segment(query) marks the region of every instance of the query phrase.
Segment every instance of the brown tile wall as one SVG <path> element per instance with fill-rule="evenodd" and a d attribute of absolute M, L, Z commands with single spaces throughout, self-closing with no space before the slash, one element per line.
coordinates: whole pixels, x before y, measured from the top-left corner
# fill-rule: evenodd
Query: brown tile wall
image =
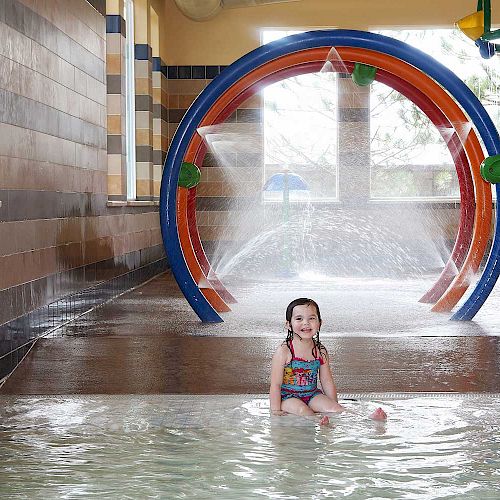
<path fill-rule="evenodd" d="M 159 199 L 161 181 L 163 166 L 168 147 L 168 103 L 167 82 L 166 67 L 158 56 L 153 59 L 152 85 L 153 97 L 153 194 L 155 199 Z"/>
<path fill-rule="evenodd" d="M 247 212 L 249 217 L 255 216 L 256 198 L 260 198 L 262 183 L 262 169 L 254 167 L 262 164 L 262 149 L 256 151 L 252 162 L 235 159 L 234 166 L 238 168 L 237 177 L 224 172 L 228 171 L 220 165 L 212 154 L 207 153 L 201 171 L 201 181 L 197 188 L 197 222 L 199 233 L 205 248 L 209 253 L 215 242 L 232 242 L 240 240 L 248 235 L 242 235 L 236 221 L 240 220 L 243 212 Z M 197 96 L 223 68 L 219 66 L 170 66 L 168 70 L 168 140 L 171 141 L 180 121 Z M 259 134 L 262 121 L 260 96 L 256 95 L 246 101 L 227 119 L 226 123 L 248 124 L 250 132 Z"/>
<path fill-rule="evenodd" d="M 152 63 L 151 46 L 143 44 L 136 44 L 135 77 L 135 86 L 136 98 L 135 102 L 136 144 L 136 196 L 137 200 L 153 200 L 153 98 L 152 75 Z"/>
<path fill-rule="evenodd" d="M 40 2 L 36 0 L 3 0 L 0 10 L 0 309 L 0 324 L 8 321 L 65 294 L 127 270 L 113 263 L 127 261 L 129 267 L 147 264 L 145 258 L 157 259 L 163 256 L 157 209 L 153 206 L 131 207 L 108 207 L 107 109 L 106 104 L 106 19 L 84 0 L 55 0 Z M 91 277 L 72 281 L 73 270 L 94 270 L 86 274 Z M 105 270 L 98 264 L 105 262 Z"/>
<path fill-rule="evenodd" d="M 125 53 L 126 39 L 123 32 L 108 32 L 106 35 L 107 39 L 106 48 L 107 92 L 107 134 L 108 174 L 107 182 L 109 200 L 127 200 L 127 180 L 125 143 L 126 127 L 125 64 Z M 124 25 L 123 19 L 118 12 L 115 17 L 120 20 L 120 24 Z"/>

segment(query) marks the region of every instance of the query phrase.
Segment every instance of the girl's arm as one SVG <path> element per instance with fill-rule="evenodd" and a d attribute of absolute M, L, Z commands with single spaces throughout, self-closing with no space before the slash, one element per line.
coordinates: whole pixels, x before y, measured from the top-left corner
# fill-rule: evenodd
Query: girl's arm
<path fill-rule="evenodd" d="M 270 409 L 272 413 L 281 413 L 281 386 L 283 379 L 283 373 L 286 362 L 286 346 L 281 345 L 275 353 L 272 359 L 271 369 L 270 386 L 269 396 L 270 398 Z"/>
<path fill-rule="evenodd" d="M 322 389 L 325 395 L 337 403 L 338 403 L 337 391 L 332 372 L 330 366 L 330 362 L 328 353 L 325 348 L 321 350 L 321 355 L 324 361 L 320 368 L 319 373 L 320 380 Z"/>

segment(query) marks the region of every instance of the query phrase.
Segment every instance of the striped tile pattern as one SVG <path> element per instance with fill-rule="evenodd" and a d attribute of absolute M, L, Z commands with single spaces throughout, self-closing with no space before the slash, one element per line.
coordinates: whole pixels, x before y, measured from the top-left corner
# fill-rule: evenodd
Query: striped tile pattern
<path fill-rule="evenodd" d="M 107 82 L 107 142 L 108 164 L 108 174 L 107 183 L 109 200 L 127 200 L 126 144 L 126 128 L 125 124 L 126 116 L 125 61 L 126 33 L 125 22 L 122 16 L 123 10 L 123 0 L 116 4 L 118 11 L 106 16 L 106 60 Z"/>
<path fill-rule="evenodd" d="M 153 200 L 153 100 L 152 77 L 152 52 L 151 47 L 147 44 L 136 44 L 135 49 L 135 88 L 136 96 L 135 100 L 136 128 L 136 170 L 137 200 Z"/>
<path fill-rule="evenodd" d="M 238 170 L 237 180 L 227 170 L 224 165 L 220 165 L 212 154 L 207 154 L 203 164 L 201 181 L 197 189 L 197 220 L 200 236 L 208 253 L 216 242 L 229 245 L 245 236 L 240 233 L 236 220 L 240 218 L 235 216 L 235 212 L 246 212 L 255 214 L 255 200 L 260 197 L 262 181 L 262 148 L 255 150 L 255 157 L 251 159 L 246 154 L 244 159 L 235 159 L 234 165 Z M 170 142 L 181 119 L 198 94 L 223 70 L 225 66 L 167 66 L 168 84 L 168 138 Z M 248 124 L 252 134 L 261 135 L 260 126 L 262 122 L 260 96 L 254 96 L 245 102 L 227 119 L 226 123 Z M 259 217 L 254 217 L 256 223 Z"/>
<path fill-rule="evenodd" d="M 166 155 L 168 147 L 168 104 L 167 81 L 167 74 L 166 67 L 160 57 L 153 57 L 153 64 L 152 80 L 153 90 L 153 193 L 155 199 L 159 199 L 160 188 L 163 165 Z"/>
<path fill-rule="evenodd" d="M 108 129 L 120 139 L 123 129 L 121 102 L 122 80 L 107 77 L 120 75 L 122 33 L 117 33 L 106 50 L 106 33 L 108 20 L 84 0 L 53 0 L 46 2 L 31 0 L 2 0 L 0 7 L 0 229 L 0 325 L 68 294 L 157 260 L 163 255 L 157 210 L 154 206 L 108 207 L 108 143 L 112 154 L 122 155 L 123 142 L 116 150 L 108 139 Z M 116 110 L 108 104 L 107 87 L 119 98 Z M 124 22 L 115 19 L 111 21 L 121 27 Z M 118 159 L 118 172 L 123 167 Z M 118 53 L 118 58 L 107 58 Z"/>

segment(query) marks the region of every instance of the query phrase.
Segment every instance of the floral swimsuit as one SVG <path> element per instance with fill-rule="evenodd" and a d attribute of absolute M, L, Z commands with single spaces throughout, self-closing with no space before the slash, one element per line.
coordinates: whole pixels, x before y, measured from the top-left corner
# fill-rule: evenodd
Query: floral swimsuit
<path fill-rule="evenodd" d="M 302 400 L 305 404 L 309 404 L 310 400 L 315 396 L 323 393 L 317 386 L 317 380 L 319 368 L 325 361 L 320 357 L 310 361 L 295 357 L 293 345 L 291 341 L 290 346 L 292 354 L 292 358 L 290 362 L 284 366 L 283 381 L 281 387 L 281 397 L 282 401 L 294 397 Z"/>

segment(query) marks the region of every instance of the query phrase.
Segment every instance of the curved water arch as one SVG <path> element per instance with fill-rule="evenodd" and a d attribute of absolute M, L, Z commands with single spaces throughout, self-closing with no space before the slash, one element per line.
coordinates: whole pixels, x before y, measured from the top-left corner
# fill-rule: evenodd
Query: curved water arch
<path fill-rule="evenodd" d="M 200 288 L 199 280 L 194 279 L 184 257 L 177 224 L 177 205 L 178 201 L 177 184 L 181 164 L 185 156 L 189 143 L 201 121 L 220 96 L 235 83 L 246 75 L 253 72 L 258 73 L 259 67 L 277 58 L 289 55 L 291 58 L 296 51 L 321 47 L 350 47 L 364 49 L 392 56 L 413 66 L 425 74 L 430 76 L 449 92 L 468 114 L 479 133 L 490 155 L 498 154 L 500 148 L 498 134 L 490 118 L 475 96 L 458 77 L 427 55 L 399 41 L 380 35 L 350 30 L 329 30 L 309 32 L 291 36 L 261 47 L 244 56 L 230 66 L 201 93 L 181 121 L 170 147 L 165 163 L 160 196 L 160 215 L 163 240 L 174 276 L 185 296 L 202 321 L 222 321 L 207 298 L 214 290 L 204 285 Z M 455 314 L 454 319 L 470 319 L 486 299 L 498 276 L 499 238 L 495 237 L 490 257 L 482 277 L 464 306 Z"/>

